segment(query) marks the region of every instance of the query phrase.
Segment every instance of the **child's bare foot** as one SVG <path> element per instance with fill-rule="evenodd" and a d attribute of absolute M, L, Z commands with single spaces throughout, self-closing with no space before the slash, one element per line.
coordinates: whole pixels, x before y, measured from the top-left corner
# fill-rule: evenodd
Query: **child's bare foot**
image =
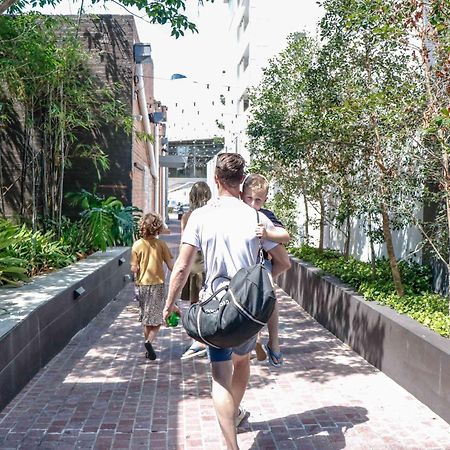
<path fill-rule="evenodd" d="M 264 348 L 260 342 L 256 342 L 255 349 L 256 354 L 258 362 L 259 361 L 263 361 L 267 358 L 267 354 Z"/>

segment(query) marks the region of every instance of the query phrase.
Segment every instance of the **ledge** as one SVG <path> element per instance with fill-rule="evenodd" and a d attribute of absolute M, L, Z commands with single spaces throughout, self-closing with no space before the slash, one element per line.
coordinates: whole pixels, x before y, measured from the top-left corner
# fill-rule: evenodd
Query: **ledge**
<path fill-rule="evenodd" d="M 347 285 L 335 277 L 324 275 L 323 271 L 295 258 L 291 257 L 292 268 L 277 279 L 277 284 L 315 319 L 369 362 L 398 383 L 450 424 L 450 341 L 418 323 L 412 319 L 376 302 L 367 301 Z"/>
<path fill-rule="evenodd" d="M 29 283 L 18 288 L 0 288 L 0 295 L 0 322 L 0 409 L 4 407 L 41 368 L 70 341 L 75 334 L 89 323 L 124 286 L 128 282 L 130 249 L 127 247 L 109 248 L 106 252 L 97 252 L 85 259 L 58 271 L 36 277 Z"/>

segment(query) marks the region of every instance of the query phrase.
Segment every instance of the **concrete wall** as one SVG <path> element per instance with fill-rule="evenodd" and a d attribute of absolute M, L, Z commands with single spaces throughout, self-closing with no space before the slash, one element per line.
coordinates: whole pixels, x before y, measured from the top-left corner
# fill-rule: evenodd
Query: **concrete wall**
<path fill-rule="evenodd" d="M 56 354 L 63 349 L 70 339 L 104 308 L 128 282 L 130 249 L 126 246 L 93 254 L 88 258 L 56 272 L 37 277 L 30 283 L 19 288 L 9 288 L 0 290 L 0 305 L 8 312 L 0 317 L 0 409 L 4 407 L 43 366 Z M 76 298 L 75 289 L 84 288 L 84 293 Z"/>
<path fill-rule="evenodd" d="M 290 270 L 278 278 L 277 283 L 284 290 L 320 323 L 369 362 L 389 376 L 443 418 L 450 423 L 450 339 L 444 338 L 409 318 L 375 302 L 367 302 L 353 290 L 334 277 L 323 275 L 321 270 L 292 257 L 292 266 Z"/>

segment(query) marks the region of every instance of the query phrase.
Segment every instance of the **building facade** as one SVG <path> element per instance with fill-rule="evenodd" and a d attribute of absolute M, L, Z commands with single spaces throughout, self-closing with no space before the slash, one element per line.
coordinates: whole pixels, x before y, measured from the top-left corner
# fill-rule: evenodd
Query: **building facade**
<path fill-rule="evenodd" d="M 240 153 L 249 161 L 249 156 L 246 148 L 247 138 L 246 131 L 249 105 L 249 91 L 261 81 L 263 70 L 271 59 L 285 48 L 288 35 L 292 33 L 306 30 L 313 33 L 321 13 L 320 7 L 314 1 L 281 0 L 276 3 L 258 0 L 223 0 L 228 6 L 228 38 L 223 41 L 229 46 L 223 53 L 227 58 L 224 62 L 224 83 L 230 86 L 230 91 L 227 96 L 227 112 L 224 116 L 225 138 L 225 147 L 227 151 Z"/>

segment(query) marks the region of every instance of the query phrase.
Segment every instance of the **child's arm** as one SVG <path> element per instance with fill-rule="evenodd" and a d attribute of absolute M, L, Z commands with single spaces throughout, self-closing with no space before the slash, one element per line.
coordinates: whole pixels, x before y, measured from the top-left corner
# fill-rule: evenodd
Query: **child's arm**
<path fill-rule="evenodd" d="M 130 262 L 130 269 L 134 276 L 134 282 L 137 279 L 139 271 L 139 259 L 140 259 L 137 251 L 135 246 L 134 244 L 131 251 Z"/>
<path fill-rule="evenodd" d="M 171 258 L 165 261 L 167 266 L 170 271 L 174 270 L 173 269 L 174 263 L 173 258 Z"/>
<path fill-rule="evenodd" d="M 282 244 L 287 244 L 290 240 L 290 236 L 288 232 L 282 227 L 274 227 L 268 231 L 263 223 L 257 225 L 256 234 L 258 238 L 270 240 Z"/>

